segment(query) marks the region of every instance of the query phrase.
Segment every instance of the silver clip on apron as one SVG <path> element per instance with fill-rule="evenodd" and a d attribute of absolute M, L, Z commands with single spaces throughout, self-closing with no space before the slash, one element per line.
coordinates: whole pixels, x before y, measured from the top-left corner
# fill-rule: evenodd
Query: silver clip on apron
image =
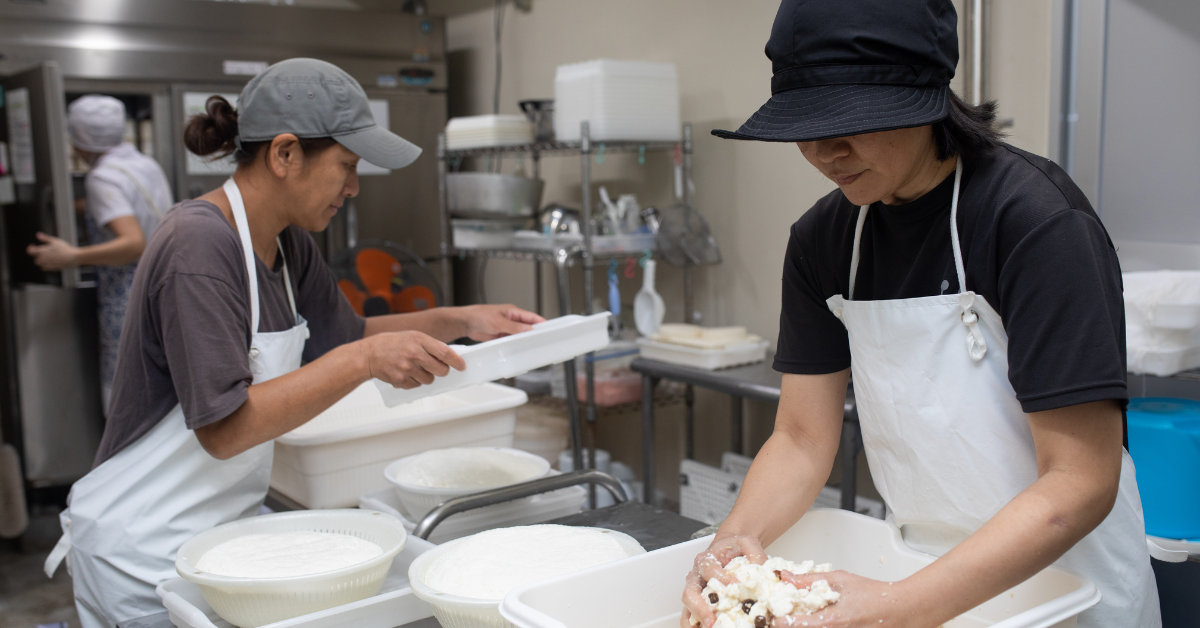
<path fill-rule="evenodd" d="M 874 482 L 910 547 L 940 556 L 975 531 L 1039 477 L 1030 424 L 1008 379 L 1007 336 L 1000 317 L 983 297 L 967 290 L 956 220 L 962 172 L 961 159 L 955 173 L 950 228 L 960 294 L 882 301 L 854 301 L 837 294 L 826 302 L 847 328 L 865 451 Z M 1145 537 L 1143 516 L 1131 458 L 1124 451 L 1118 498 L 1108 518 L 1054 564 L 1089 577 L 1103 594 L 1101 603 L 1078 617 L 1079 628 L 1155 628 L 1161 625 L 1156 587 Z M 850 273 L 849 297 L 853 299 L 861 236 L 869 206 L 859 208 Z"/>
<path fill-rule="evenodd" d="M 154 587 L 175 575 L 174 559 L 179 546 L 199 532 L 258 512 L 268 490 L 274 442 L 266 442 L 223 462 L 209 455 L 186 425 L 181 407 L 177 404 L 153 429 L 75 483 L 68 498 L 69 508 L 60 515 L 64 534 L 44 565 L 50 577 L 65 557 L 73 577 L 77 607 L 83 628 L 102 628 L 163 611 Z M 283 265 L 284 283 L 297 325 L 283 332 L 258 332 L 260 313 L 255 257 L 241 194 L 232 178 L 224 184 L 245 255 L 251 310 L 250 366 L 255 385 L 298 369 L 308 332 L 306 322 L 297 314 L 286 260 Z"/>

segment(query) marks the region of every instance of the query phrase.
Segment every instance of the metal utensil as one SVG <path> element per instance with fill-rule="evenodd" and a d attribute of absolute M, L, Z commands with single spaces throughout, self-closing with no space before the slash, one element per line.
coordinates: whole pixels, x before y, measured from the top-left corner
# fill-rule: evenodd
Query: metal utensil
<path fill-rule="evenodd" d="M 556 234 L 561 233 L 580 234 L 580 211 L 560 205 L 553 204 L 545 207 L 540 214 L 539 221 L 543 234 Z"/>

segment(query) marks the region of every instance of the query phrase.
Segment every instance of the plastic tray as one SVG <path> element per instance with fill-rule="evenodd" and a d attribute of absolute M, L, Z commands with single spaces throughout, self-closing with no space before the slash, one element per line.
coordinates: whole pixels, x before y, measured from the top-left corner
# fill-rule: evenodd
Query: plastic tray
<path fill-rule="evenodd" d="M 1130 345 L 1128 349 L 1128 368 L 1130 372 L 1154 375 L 1164 377 L 1200 367 L 1200 347 L 1195 347 L 1168 349 L 1148 349 Z"/>
<path fill-rule="evenodd" d="M 432 449 L 459 446 L 511 446 L 516 422 L 516 408 L 528 402 L 527 394 L 518 389 L 494 384 L 472 386 L 394 408 L 385 407 L 376 386 L 366 383 L 305 425 L 276 439 L 271 486 L 309 509 L 356 506 L 359 495 L 389 487 L 384 475 L 385 467 L 398 458 Z"/>
<path fill-rule="evenodd" d="M 434 544 L 410 536 L 405 548 L 394 560 L 379 594 L 373 597 L 319 612 L 266 625 L 260 628 L 390 628 L 433 616 L 432 607 L 414 596 L 408 583 L 408 569 L 417 556 L 434 548 Z M 179 628 L 235 628 L 220 618 L 204 599 L 198 586 L 182 578 L 171 578 L 157 586 L 157 592 L 169 614 L 172 624 Z"/>
<path fill-rule="evenodd" d="M 575 486 L 556 491 L 453 515 L 437 526 L 430 535 L 430 541 L 439 544 L 490 529 L 541 523 L 581 512 L 587 500 L 587 488 L 582 486 Z M 360 508 L 380 511 L 398 517 L 410 533 L 418 523 L 409 519 L 401 512 L 398 498 L 394 490 L 388 489 L 363 495 L 360 499 Z M 551 475 L 558 475 L 556 471 L 551 471 Z"/>
<path fill-rule="evenodd" d="M 715 370 L 764 361 L 769 342 L 763 341 L 728 346 L 720 350 L 707 350 L 653 341 L 642 337 L 638 342 L 641 347 L 641 356 L 645 358 L 707 370 Z"/>
<path fill-rule="evenodd" d="M 433 383 L 408 390 L 397 389 L 386 383 L 374 379 L 385 405 L 392 407 L 475 384 L 513 377 L 544 366 L 569 360 L 580 355 L 608 346 L 608 311 L 589 316 L 567 315 L 535 325 L 531 331 L 501 338 L 471 346 L 454 346 L 468 367 L 463 371 L 452 370 L 447 376 L 437 378 Z"/>
<path fill-rule="evenodd" d="M 510 592 L 500 605 L 501 614 L 518 628 L 676 628 L 679 624 L 681 587 L 696 555 L 711 543 L 711 536 L 564 576 L 527 585 Z M 836 509 L 813 509 L 766 551 L 790 559 L 832 563 L 835 569 L 844 569 L 869 578 L 892 581 L 907 577 L 935 560 L 933 556 L 913 551 L 904 544 L 898 529 L 885 522 Z M 1074 627 L 1076 615 L 1100 602 L 1100 593 L 1089 579 L 1051 566 L 1020 585 L 946 624 L 945 628 L 989 626 L 993 628 Z"/>

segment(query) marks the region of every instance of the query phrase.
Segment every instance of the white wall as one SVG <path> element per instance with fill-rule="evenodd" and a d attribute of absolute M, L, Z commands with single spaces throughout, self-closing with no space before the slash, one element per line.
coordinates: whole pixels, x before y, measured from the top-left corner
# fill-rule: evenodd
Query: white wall
<path fill-rule="evenodd" d="M 1200 187 L 1200 3 L 1159 0 L 1111 0 L 1109 25 L 1101 196 L 1104 221 L 1114 239 L 1200 244 L 1200 213 L 1195 209 Z"/>

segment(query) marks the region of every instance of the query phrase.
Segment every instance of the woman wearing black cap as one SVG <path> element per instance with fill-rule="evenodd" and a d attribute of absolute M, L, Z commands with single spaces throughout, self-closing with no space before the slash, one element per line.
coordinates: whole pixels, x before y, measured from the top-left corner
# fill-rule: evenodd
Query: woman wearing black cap
<path fill-rule="evenodd" d="M 799 587 L 826 578 L 842 598 L 817 616 L 773 619 L 776 626 L 937 626 L 1008 590 L 1053 563 L 1087 576 L 1103 593 L 1099 605 L 1078 616 L 1080 628 L 1156 627 L 1162 625 L 1132 462 L 1123 446 L 1123 408 L 1127 400 L 1123 301 L 1119 263 L 1110 240 L 1084 195 L 1055 163 L 1000 142 L 992 126 L 995 105 L 968 106 L 948 89 L 957 61 L 956 15 L 950 0 L 783 0 L 766 49 L 774 69 L 771 99 L 736 132 L 713 131 L 722 138 L 797 143 L 805 158 L 840 188 L 817 202 L 793 226 L 784 266 L 780 336 L 775 368 L 785 374 L 775 430 L 750 469 L 735 507 L 688 579 L 681 623 L 711 626 L 715 615 L 700 589 L 711 578 L 728 579 L 721 567 L 738 554 L 761 562 L 763 547 L 778 538 L 809 508 L 830 473 L 841 431 L 844 397 L 851 370 L 867 459 L 877 488 L 909 545 L 942 557 L 902 582 L 880 582 L 843 572 L 791 578 Z"/>
<path fill-rule="evenodd" d="M 361 158 L 386 169 L 408 166 L 421 149 L 374 123 L 365 92 L 352 77 L 332 64 L 312 59 L 292 59 L 275 64 L 252 79 L 241 94 L 237 113 L 220 97 L 209 98 L 206 114 L 189 120 L 184 143 L 197 155 L 233 154 L 238 170 L 221 188 L 176 206 L 161 224 L 139 263 L 125 320 L 109 417 L 93 471 L 73 485 L 62 520 L 64 535 L 45 565 L 50 576 L 69 551 L 77 607 L 83 628 L 107 628 L 163 611 L 155 586 L 175 574 L 174 557 L 182 543 L 201 531 L 258 512 L 269 488 L 274 439 L 303 424 L 372 377 L 409 389 L 466 365 L 444 342 L 466 336 L 481 340 L 524 331 L 542 318 L 513 306 L 474 306 L 364 319 L 353 313 L 307 232 L 323 230 L 345 200 L 358 193 L 357 164 Z"/>

